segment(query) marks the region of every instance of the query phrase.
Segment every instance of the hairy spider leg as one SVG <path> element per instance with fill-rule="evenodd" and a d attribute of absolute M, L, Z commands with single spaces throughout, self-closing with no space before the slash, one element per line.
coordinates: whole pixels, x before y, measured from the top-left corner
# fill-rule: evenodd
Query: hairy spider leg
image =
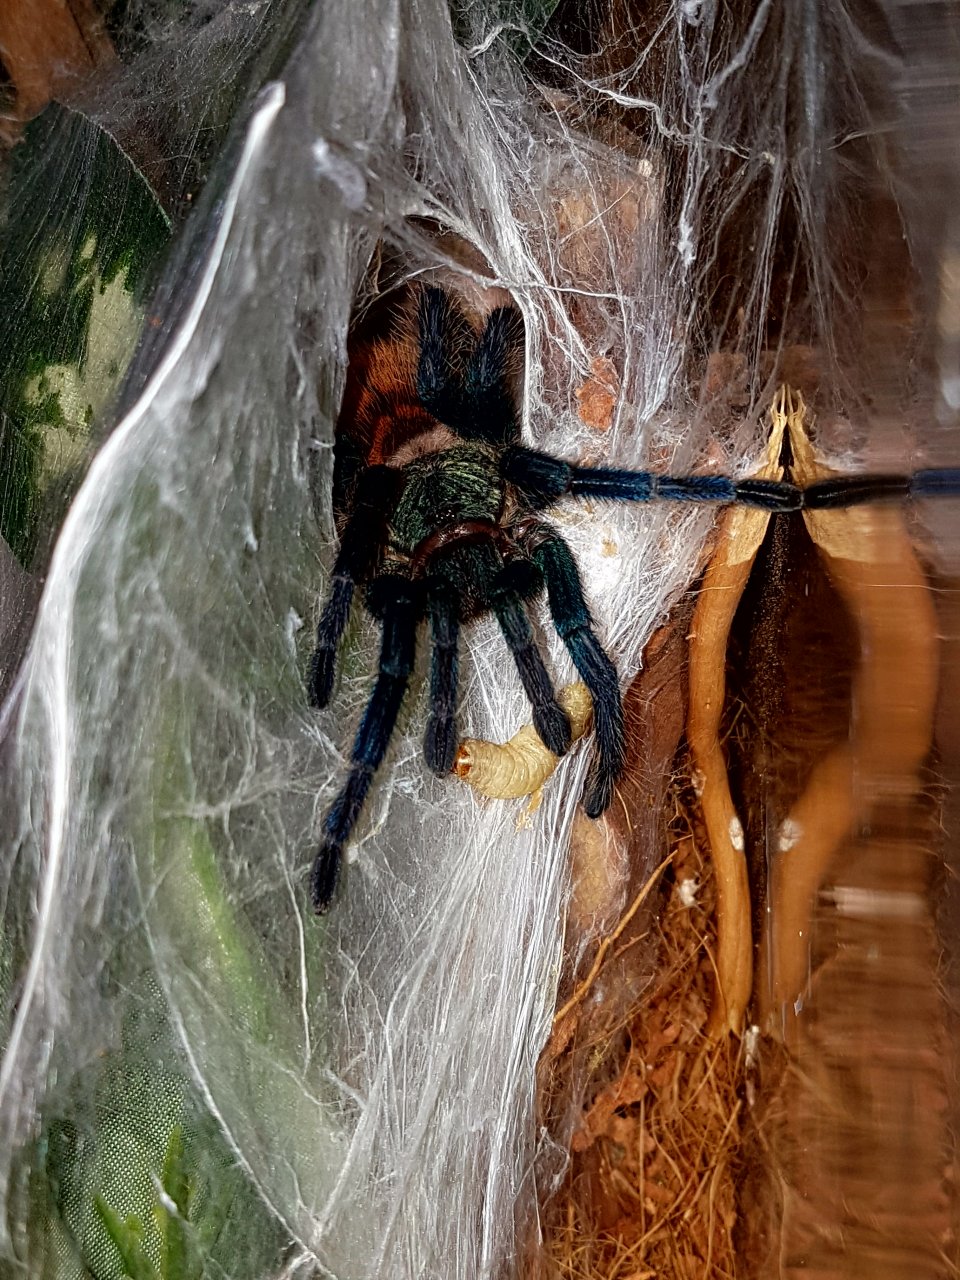
<path fill-rule="evenodd" d="M 458 679 L 458 645 L 459 629 L 458 602 L 431 592 L 428 609 L 432 633 L 432 645 L 430 691 L 430 710 L 424 740 L 424 754 L 428 767 L 437 775 L 445 775 L 452 770 L 458 744 L 456 718 Z M 441 589 L 448 591 L 450 585 L 445 583 Z"/>
<path fill-rule="evenodd" d="M 803 490 L 803 506 L 808 509 L 828 509 L 848 507 L 880 500 L 960 495 L 960 469 L 944 468 L 919 470 L 911 475 L 871 475 L 831 477 L 813 484 Z"/>
<path fill-rule="evenodd" d="M 911 497 L 956 496 L 960 495 L 960 468 L 934 468 L 917 470 L 911 477 Z"/>
<path fill-rule="evenodd" d="M 380 558 L 386 515 L 393 505 L 399 482 L 399 472 L 386 466 L 376 465 L 365 470 L 359 478 L 354 506 L 340 541 L 340 548 L 333 570 L 330 592 L 318 623 L 316 644 L 308 672 L 308 692 L 311 705 L 322 709 L 327 705 L 332 691 L 337 650 L 348 621 L 356 585 L 373 572 Z"/>
<path fill-rule="evenodd" d="M 550 609 L 554 624 L 592 698 L 596 740 L 596 754 L 584 795 L 584 807 L 588 817 L 595 818 L 605 811 L 613 797 L 614 785 L 623 772 L 625 757 L 624 714 L 616 668 L 594 633 L 575 558 L 565 540 L 553 530 L 541 525 L 536 532 L 546 535 L 533 554 L 534 562 L 542 572 L 546 584 Z"/>
<path fill-rule="evenodd" d="M 359 816 L 375 772 L 381 763 L 394 730 L 415 658 L 416 631 L 422 608 L 419 592 L 409 580 L 399 575 L 385 574 L 370 584 L 371 610 L 382 617 L 382 641 L 377 680 L 362 717 L 351 753 L 351 768 L 345 784 L 328 812 L 324 825 L 326 837 L 314 861 L 311 876 L 311 893 L 314 910 L 321 915 L 329 907 L 336 889 L 344 844 Z"/>
<path fill-rule="evenodd" d="M 463 314 L 444 290 L 427 285 L 421 291 L 418 303 L 418 337 L 419 353 L 416 380 L 416 393 L 422 407 L 440 421 L 454 428 L 463 416 L 464 394 L 462 353 L 474 340 L 473 332 Z"/>
<path fill-rule="evenodd" d="M 726 504 L 736 503 L 774 512 L 799 510 L 803 504 L 801 488 L 790 482 L 759 479 L 736 480 L 722 476 L 673 476 L 615 468 L 578 466 L 538 451 L 518 446 L 505 449 L 501 462 L 501 476 L 520 490 L 533 509 L 544 509 L 564 496 L 589 497 L 630 502 L 667 501 Z"/>
<path fill-rule="evenodd" d="M 571 729 L 569 718 L 557 701 L 553 685 L 535 641 L 522 597 L 530 593 L 531 587 L 539 587 L 539 571 L 529 561 L 511 560 L 500 571 L 492 593 L 492 606 L 507 644 L 512 654 L 524 689 L 531 704 L 534 727 L 547 748 L 557 756 L 563 756 L 571 745 Z"/>
<path fill-rule="evenodd" d="M 460 309 L 446 292 L 429 286 L 421 291 L 418 307 L 419 342 L 420 348 L 416 386 L 419 403 L 432 415 L 453 429 L 461 438 L 501 446 L 519 439 L 519 429 L 509 379 L 510 358 L 523 342 L 522 316 L 514 306 L 499 306 L 490 313 L 480 338 L 475 337 Z"/>
<path fill-rule="evenodd" d="M 501 306 L 490 312 L 482 334 L 466 365 L 464 377 L 465 408 L 464 421 L 453 426 L 460 436 L 499 447 L 519 441 L 520 432 L 509 376 L 510 357 L 522 343 L 523 335 L 522 319 L 516 306 Z"/>
<path fill-rule="evenodd" d="M 721 476 L 697 476 L 675 477 L 645 471 L 577 466 L 543 453 L 518 446 L 506 449 L 501 459 L 501 473 L 504 479 L 521 490 L 531 507 L 544 508 L 566 495 L 641 502 L 663 500 L 747 505 L 775 513 L 807 509 L 833 509 L 892 499 L 960 496 L 960 468 L 922 469 L 908 475 L 855 475 L 831 477 L 802 489 L 791 482 L 752 478 L 737 480 Z"/>

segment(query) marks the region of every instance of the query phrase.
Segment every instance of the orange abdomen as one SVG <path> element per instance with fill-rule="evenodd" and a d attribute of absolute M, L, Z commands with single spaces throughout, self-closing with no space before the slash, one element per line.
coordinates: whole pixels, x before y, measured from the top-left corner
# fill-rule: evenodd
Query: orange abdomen
<path fill-rule="evenodd" d="M 436 420 L 422 408 L 416 394 L 417 347 L 413 339 L 400 335 L 357 346 L 351 353 L 347 384 L 337 430 L 345 432 L 362 448 L 367 464 L 387 463 L 402 446 L 413 438 L 436 428 Z"/>

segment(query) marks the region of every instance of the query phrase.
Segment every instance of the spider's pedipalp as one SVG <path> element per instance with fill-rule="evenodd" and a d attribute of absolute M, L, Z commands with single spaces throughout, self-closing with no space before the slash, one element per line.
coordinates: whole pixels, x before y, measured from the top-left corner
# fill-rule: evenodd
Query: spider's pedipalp
<path fill-rule="evenodd" d="M 570 746 L 571 730 L 569 718 L 557 701 L 552 683 L 537 645 L 521 598 L 515 591 L 500 589 L 493 601 L 493 608 L 508 646 L 512 654 L 524 689 L 531 704 L 535 729 L 548 749 L 558 756 L 564 755 Z"/>
<path fill-rule="evenodd" d="M 330 593 L 318 623 L 316 644 L 308 674 L 308 691 L 311 705 L 321 708 L 328 704 L 333 685 L 337 649 L 348 621 L 356 585 L 374 571 L 382 553 L 383 532 L 388 512 L 394 504 L 400 478 L 397 472 L 385 466 L 372 466 L 363 472 L 359 481 L 352 511 L 341 539 L 340 549 L 333 569 Z"/>
<path fill-rule="evenodd" d="M 623 708 L 616 668 L 595 635 L 574 556 L 561 536 L 543 526 L 540 531 L 546 535 L 534 551 L 534 560 L 542 572 L 547 588 L 549 605 L 554 624 L 593 700 L 596 738 L 596 755 L 584 796 L 584 809 L 589 817 L 596 818 L 610 805 L 615 784 L 623 772 L 625 760 L 625 736 Z"/>
<path fill-rule="evenodd" d="M 371 592 L 383 628 L 378 677 L 357 731 L 351 755 L 351 770 L 325 821 L 325 839 L 315 859 L 311 876 L 311 891 L 314 910 L 319 914 L 327 910 L 336 888 L 343 846 L 358 818 L 374 775 L 384 756 L 395 726 L 415 658 L 416 628 L 423 610 L 415 584 L 398 575 L 384 575 L 372 584 Z"/>
<path fill-rule="evenodd" d="M 424 754 L 428 767 L 440 777 L 452 770 L 458 743 L 456 713 L 458 682 L 458 649 L 459 625 L 457 601 L 438 594 L 431 598 L 429 608 L 432 636 L 430 691 L 430 708 L 424 740 Z"/>

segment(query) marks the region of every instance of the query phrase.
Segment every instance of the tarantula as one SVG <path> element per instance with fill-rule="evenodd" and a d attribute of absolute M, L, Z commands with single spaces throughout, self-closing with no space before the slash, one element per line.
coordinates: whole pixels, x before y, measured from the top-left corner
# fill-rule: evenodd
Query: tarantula
<path fill-rule="evenodd" d="M 586 814 L 596 818 L 608 807 L 624 764 L 624 717 L 616 669 L 595 634 L 574 556 L 559 532 L 539 514 L 566 496 L 635 501 L 658 499 L 749 504 L 776 511 L 800 507 L 801 491 L 790 483 L 709 476 L 671 477 L 616 469 L 577 466 L 521 445 L 514 386 L 523 340 L 523 322 L 515 305 L 492 309 L 479 333 L 452 295 L 426 284 L 412 291 L 409 328 L 361 347 L 353 362 L 354 380 L 342 410 L 334 477 L 334 504 L 341 521 L 340 546 L 308 676 L 312 705 L 325 707 L 332 693 L 336 654 L 358 585 L 366 585 L 365 604 L 383 628 L 378 675 L 354 741 L 349 776 L 325 818 L 325 838 L 313 865 L 311 889 L 315 911 L 327 910 L 336 888 L 343 846 L 355 824 L 395 726 L 414 661 L 418 623 L 427 618 L 432 636 L 430 707 L 424 742 L 426 764 L 439 776 L 451 771 L 458 742 L 456 722 L 459 628 L 487 612 L 496 616 L 532 708 L 533 724 L 549 751 L 562 756 L 570 744 L 570 722 L 559 704 L 528 619 L 526 604 L 545 590 L 553 622 L 593 700 L 596 746 L 583 800 Z"/>
<path fill-rule="evenodd" d="M 334 502 L 341 543 L 310 666 L 309 691 L 313 706 L 324 707 L 332 693 L 336 654 L 358 585 L 366 585 L 365 604 L 383 628 L 378 675 L 354 740 L 349 775 L 325 818 L 325 838 L 312 866 L 311 895 L 317 913 L 327 910 L 336 889 L 342 851 L 388 746 L 414 663 L 417 625 L 428 619 L 432 637 L 430 708 L 424 740 L 425 762 L 439 776 L 451 771 L 458 743 L 456 721 L 459 628 L 486 613 L 495 614 L 531 704 L 534 727 L 551 752 L 562 756 L 570 744 L 570 724 L 556 697 L 525 608 L 545 587 L 551 618 L 592 698 L 596 745 L 582 804 L 589 817 L 598 817 L 608 806 L 624 765 L 624 719 L 617 672 L 595 634 L 574 556 L 557 529 L 539 514 L 567 496 L 637 502 L 657 500 L 749 505 L 773 512 L 838 508 L 886 499 L 960 495 L 960 468 L 936 468 L 905 475 L 835 475 L 801 489 L 790 481 L 712 476 L 671 476 L 613 468 L 579 466 L 521 445 L 515 394 L 522 371 L 523 320 L 514 304 L 496 306 L 477 327 L 454 297 L 429 283 L 411 289 L 389 332 L 355 347 L 338 431 L 334 473 Z"/>

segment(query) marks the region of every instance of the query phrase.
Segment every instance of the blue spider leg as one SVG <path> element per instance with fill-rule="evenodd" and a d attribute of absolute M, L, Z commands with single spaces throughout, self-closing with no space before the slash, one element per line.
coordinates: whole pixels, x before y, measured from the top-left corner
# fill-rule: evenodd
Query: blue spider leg
<path fill-rule="evenodd" d="M 624 714 L 616 668 L 593 631 L 590 613 L 583 594 L 581 579 L 573 554 L 562 536 L 541 525 L 538 531 L 547 535 L 533 553 L 533 559 L 543 574 L 547 588 L 549 605 L 554 624 L 593 700 L 596 741 L 596 754 L 584 794 L 584 809 L 589 817 L 595 818 L 605 811 L 612 799 L 615 784 L 623 772 L 625 760 L 625 737 Z"/>
<path fill-rule="evenodd" d="M 553 685 L 535 641 L 521 596 L 530 594 L 531 584 L 540 585 L 539 572 L 531 562 L 515 560 L 508 563 L 500 573 L 492 595 L 492 606 L 507 644 L 513 656 L 522 685 L 531 704 L 534 727 L 547 748 L 555 755 L 562 756 L 568 750 L 571 740 L 570 719 L 557 702 Z"/>
<path fill-rule="evenodd" d="M 375 772 L 381 763 L 394 730 L 415 658 L 416 629 L 422 611 L 418 594 L 409 581 L 398 575 L 384 575 L 371 586 L 371 610 L 382 615 L 382 641 L 377 680 L 358 728 L 351 755 L 352 764 L 346 782 L 329 810 L 324 824 L 325 839 L 314 861 L 311 876 L 311 894 L 314 910 L 321 915 L 329 907 L 336 889 L 343 847 L 359 816 Z"/>
<path fill-rule="evenodd" d="M 509 374 L 511 358 L 519 349 L 523 340 L 523 327 L 521 315 L 515 306 L 499 306 L 489 314 L 482 334 L 466 364 L 464 375 L 465 406 L 463 420 L 455 425 L 458 435 L 500 447 L 519 441 L 520 431 Z"/>
<path fill-rule="evenodd" d="M 428 610 L 432 632 L 432 646 L 430 692 L 430 711 L 424 739 L 424 754 L 428 767 L 436 774 L 441 776 L 451 772 L 458 744 L 456 718 L 458 679 L 458 654 L 459 618 L 458 601 L 432 594 Z M 444 583 L 444 590 L 449 591 L 449 585 Z"/>
<path fill-rule="evenodd" d="M 736 503 L 774 512 L 799 510 L 802 505 L 802 491 L 791 482 L 760 479 L 737 480 L 722 476 L 669 476 L 646 471 L 577 466 L 540 452 L 517 446 L 505 450 L 501 462 L 501 476 L 520 490 L 530 507 L 542 510 L 566 495 L 632 502 L 665 501 L 726 504 Z"/>
<path fill-rule="evenodd" d="M 803 490 L 803 504 L 806 509 L 833 509 L 892 499 L 960 495 L 960 469 L 945 468 L 921 470 L 911 475 L 881 475 L 839 476 L 816 482 Z"/>
<path fill-rule="evenodd" d="M 382 537 L 387 513 L 392 507 L 400 481 L 400 472 L 385 466 L 375 465 L 361 473 L 355 502 L 340 541 L 340 548 L 333 570 L 330 592 L 318 623 L 316 646 L 310 662 L 307 682 L 310 704 L 319 708 L 326 707 L 332 691 L 337 650 L 348 621 L 356 585 L 373 571 L 381 554 Z"/>
<path fill-rule="evenodd" d="M 960 495 L 960 468 L 934 468 L 917 470 L 911 478 L 910 497 L 955 496 Z"/>

